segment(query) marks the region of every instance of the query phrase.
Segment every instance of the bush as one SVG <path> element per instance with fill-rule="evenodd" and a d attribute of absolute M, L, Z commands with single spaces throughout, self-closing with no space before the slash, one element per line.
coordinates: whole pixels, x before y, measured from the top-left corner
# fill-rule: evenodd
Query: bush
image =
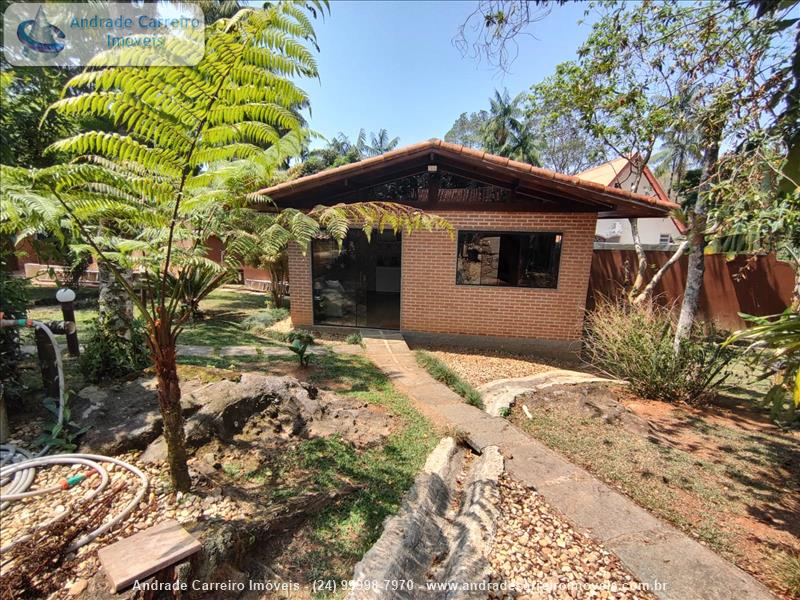
<path fill-rule="evenodd" d="M 142 370 L 150 365 L 150 355 L 147 343 L 147 335 L 143 322 L 137 319 L 132 322 L 130 334 L 130 340 L 103 332 L 96 321 L 92 322 L 84 341 L 84 347 L 79 360 L 79 367 L 86 380 L 95 383 L 124 377 Z"/>
<path fill-rule="evenodd" d="M 348 344 L 357 345 L 361 345 L 363 340 L 361 333 L 357 332 L 358 333 L 353 333 L 346 336 L 345 341 Z"/>
<path fill-rule="evenodd" d="M 433 378 L 443 383 L 463 398 L 469 404 L 482 409 L 483 405 L 482 399 L 480 393 L 467 383 L 463 381 L 460 377 L 436 357 L 426 352 L 417 350 L 414 354 L 419 365 L 426 369 Z"/>
<path fill-rule="evenodd" d="M 314 343 L 314 338 L 312 333 L 308 331 L 304 330 L 295 330 L 288 333 L 285 337 L 286 341 L 290 343 L 297 341 L 299 341 L 301 344 L 310 345 Z"/>
<path fill-rule="evenodd" d="M 25 319 L 30 293 L 30 287 L 28 279 L 18 278 L 5 271 L 5 263 L 0 260 L 0 310 L 3 314 L 5 319 Z M 20 328 L 16 327 L 0 328 L 0 363 L 3 367 L 0 371 L 0 380 L 4 385 L 17 385 L 17 367 L 20 360 Z"/>
<path fill-rule="evenodd" d="M 284 308 L 269 308 L 248 317 L 242 321 L 243 327 L 250 331 L 267 329 L 277 322 L 281 321 L 289 316 L 289 311 Z"/>
<path fill-rule="evenodd" d="M 633 392 L 643 397 L 667 401 L 697 402 L 713 394 L 728 376 L 728 366 L 734 353 L 715 342 L 712 335 L 702 339 L 695 331 L 682 345 L 681 350 L 676 356 L 673 350 L 674 322 L 668 309 L 647 303 L 635 306 L 622 303 L 602 302 L 587 316 L 587 333 L 585 347 L 587 359 L 593 366 L 611 376 L 628 381 Z"/>

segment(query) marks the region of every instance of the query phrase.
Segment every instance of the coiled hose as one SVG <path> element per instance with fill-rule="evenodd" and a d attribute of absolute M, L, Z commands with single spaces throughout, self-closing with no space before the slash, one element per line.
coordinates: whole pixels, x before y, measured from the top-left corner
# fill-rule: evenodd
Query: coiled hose
<path fill-rule="evenodd" d="M 87 544 L 111 529 L 131 514 L 146 493 L 149 485 L 148 479 L 140 469 L 124 461 L 112 457 L 90 454 L 62 454 L 50 456 L 43 456 L 50 448 L 49 444 L 35 455 L 24 449 L 13 445 L 1 445 L 0 450 L 0 487 L 4 487 L 0 498 L 0 512 L 12 501 L 62 491 L 62 486 L 29 491 L 35 478 L 36 468 L 60 464 L 79 464 L 90 468 L 100 476 L 101 481 L 84 499 L 89 500 L 95 497 L 107 487 L 109 480 L 108 472 L 100 463 L 111 463 L 119 466 L 134 474 L 139 480 L 141 485 L 134 496 L 126 505 L 122 511 L 111 520 L 75 541 L 68 547 L 67 551 L 73 551 Z M 64 408 L 64 381 L 62 357 L 59 345 L 50 328 L 38 321 L 30 321 L 20 320 L 17 325 L 39 328 L 48 336 L 55 350 L 59 379 L 59 396 L 58 423 L 63 426 Z M 71 510 L 67 508 L 56 516 L 36 526 L 35 529 L 44 528 L 67 516 Z M 4 552 L 16 545 L 30 539 L 30 533 L 0 547 L 0 553 Z"/>

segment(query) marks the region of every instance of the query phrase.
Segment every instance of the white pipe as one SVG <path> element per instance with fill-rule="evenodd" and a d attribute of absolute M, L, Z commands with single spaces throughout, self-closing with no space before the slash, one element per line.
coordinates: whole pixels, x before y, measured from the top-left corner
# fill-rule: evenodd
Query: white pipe
<path fill-rule="evenodd" d="M 101 536 L 130 515 L 144 496 L 149 486 L 149 480 L 140 469 L 124 461 L 111 457 L 89 454 L 61 454 L 47 457 L 43 455 L 50 449 L 50 445 L 45 446 L 39 453 L 33 456 L 27 450 L 11 445 L 2 445 L 0 449 L 0 488 L 12 479 L 4 494 L 0 495 L 0 510 L 6 507 L 9 502 L 29 497 L 62 491 L 59 487 L 28 491 L 34 480 L 36 468 L 56 464 L 82 464 L 92 469 L 100 475 L 102 481 L 83 500 L 91 500 L 107 487 L 109 479 L 107 471 L 98 463 L 109 462 L 123 467 L 139 478 L 141 484 L 138 491 L 121 512 L 109 521 L 71 544 L 66 551 L 73 551 Z M 38 321 L 29 321 L 30 325 L 42 330 L 49 338 L 54 347 L 59 378 L 59 398 L 58 423 L 63 426 L 65 386 L 61 351 L 57 341 L 49 327 Z M 67 515 L 71 509 L 66 510 L 47 521 L 36 526 L 33 530 L 46 527 Z M 16 545 L 31 538 L 29 533 L 0 548 L 0 553 L 4 552 Z"/>
<path fill-rule="evenodd" d="M 145 495 L 149 486 L 149 480 L 140 469 L 124 461 L 111 457 L 89 454 L 63 454 L 44 457 L 37 457 L 0 468 L 0 478 L 10 476 L 16 473 L 54 464 L 82 464 L 88 466 L 98 472 L 101 477 L 101 483 L 86 496 L 84 500 L 90 500 L 102 491 L 108 485 L 108 475 L 105 469 L 98 463 L 109 462 L 123 467 L 138 477 L 141 484 L 137 492 L 120 513 L 106 523 L 75 541 L 66 550 L 73 551 L 101 536 L 130 515 Z M 46 490 L 38 490 L 33 494 L 17 489 L 12 489 L 12 493 L 0 496 L 0 501 L 11 501 L 38 494 L 60 491 L 60 489 L 50 488 Z M 0 548 L 0 552 L 4 552 L 17 544 L 31 538 L 29 533 Z M 45 527 L 63 517 L 70 511 L 66 510 L 54 518 L 36 527 L 37 528 Z"/>

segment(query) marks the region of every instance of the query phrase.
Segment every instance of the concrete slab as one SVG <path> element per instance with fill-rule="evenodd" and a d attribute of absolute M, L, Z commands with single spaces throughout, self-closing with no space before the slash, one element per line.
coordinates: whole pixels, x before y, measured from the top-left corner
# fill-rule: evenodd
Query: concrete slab
<path fill-rule="evenodd" d="M 98 553 L 98 557 L 111 582 L 113 590 L 117 592 L 162 570 L 199 551 L 202 547 L 199 541 L 174 520 L 168 520 L 100 549 Z"/>

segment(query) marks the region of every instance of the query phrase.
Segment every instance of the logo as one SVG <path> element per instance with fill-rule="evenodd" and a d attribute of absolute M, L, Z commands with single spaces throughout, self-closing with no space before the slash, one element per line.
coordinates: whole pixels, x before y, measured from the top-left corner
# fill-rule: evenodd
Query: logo
<path fill-rule="evenodd" d="M 26 47 L 40 53 L 58 54 L 64 49 L 65 45 L 65 35 L 63 31 L 57 27 L 49 23 L 44 12 L 43 7 L 40 6 L 34 19 L 22 21 L 17 29 L 17 37 Z"/>

